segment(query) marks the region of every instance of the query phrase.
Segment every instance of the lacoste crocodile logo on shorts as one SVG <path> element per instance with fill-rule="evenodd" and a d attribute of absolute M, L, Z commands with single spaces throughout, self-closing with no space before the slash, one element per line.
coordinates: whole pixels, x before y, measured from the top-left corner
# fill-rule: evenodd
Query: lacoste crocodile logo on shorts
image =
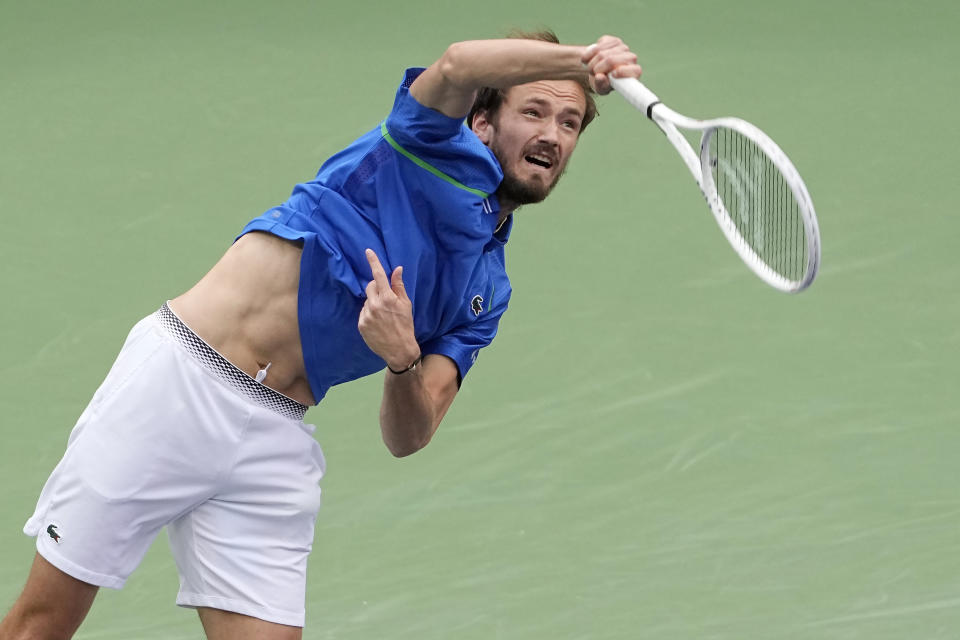
<path fill-rule="evenodd" d="M 471 308 L 475 315 L 478 317 L 483 310 L 483 298 L 479 295 L 475 295 L 471 301 Z"/>
<path fill-rule="evenodd" d="M 46 531 L 49 535 L 55 542 L 59 544 L 61 536 L 56 532 L 57 526 L 52 524 L 47 527 Z"/>

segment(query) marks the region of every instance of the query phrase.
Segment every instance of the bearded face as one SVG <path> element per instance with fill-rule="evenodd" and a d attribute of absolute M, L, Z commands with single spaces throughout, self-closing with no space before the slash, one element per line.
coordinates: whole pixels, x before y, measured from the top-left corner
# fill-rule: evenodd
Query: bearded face
<path fill-rule="evenodd" d="M 539 203 L 545 199 L 556 185 L 565 170 L 565 165 L 560 167 L 550 180 L 549 175 L 544 175 L 541 179 L 540 172 L 535 171 L 532 176 L 523 171 L 524 167 L 498 149 L 491 147 L 503 167 L 504 177 L 502 182 L 498 189 L 498 195 L 500 199 L 520 205 Z M 547 173 L 558 164 L 556 159 L 550 160 L 551 154 L 547 149 L 535 150 L 530 149 L 531 153 L 524 154 L 524 162 L 530 163 L 540 167 Z"/>
<path fill-rule="evenodd" d="M 502 205 L 515 206 L 540 202 L 547 196 L 559 180 L 576 145 L 585 109 L 585 97 L 579 84 L 573 81 L 541 81 L 513 87 L 507 91 L 503 102 L 491 120 L 483 112 L 475 117 L 473 127 L 478 136 L 493 152 L 503 168 L 504 178 L 497 193 Z"/>

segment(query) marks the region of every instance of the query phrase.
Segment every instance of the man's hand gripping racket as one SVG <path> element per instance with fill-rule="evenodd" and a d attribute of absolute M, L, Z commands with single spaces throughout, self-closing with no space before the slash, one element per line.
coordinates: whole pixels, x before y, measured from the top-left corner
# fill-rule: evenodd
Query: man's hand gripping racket
<path fill-rule="evenodd" d="M 605 37 L 587 49 L 583 61 L 591 73 L 591 81 L 600 94 L 614 89 L 660 128 L 679 153 L 693 176 L 724 235 L 746 264 L 765 282 L 785 292 L 798 292 L 809 286 L 817 275 L 820 259 L 820 236 L 813 204 L 805 185 L 791 161 L 773 140 L 754 125 L 740 119 L 728 117 L 702 121 L 682 116 L 665 105 L 637 79 L 640 67 L 621 57 L 621 67 L 608 52 L 616 45 Z M 700 148 L 696 151 L 677 127 L 701 133 Z"/>

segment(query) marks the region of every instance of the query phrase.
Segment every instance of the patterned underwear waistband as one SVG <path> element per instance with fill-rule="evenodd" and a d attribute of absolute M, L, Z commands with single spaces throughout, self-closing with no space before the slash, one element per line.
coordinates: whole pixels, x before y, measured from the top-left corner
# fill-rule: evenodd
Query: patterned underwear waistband
<path fill-rule="evenodd" d="M 302 420 L 307 410 L 306 406 L 258 382 L 230 362 L 205 342 L 177 317 L 165 302 L 155 316 L 165 330 L 208 370 L 219 378 L 226 384 L 255 403 L 289 418 Z"/>

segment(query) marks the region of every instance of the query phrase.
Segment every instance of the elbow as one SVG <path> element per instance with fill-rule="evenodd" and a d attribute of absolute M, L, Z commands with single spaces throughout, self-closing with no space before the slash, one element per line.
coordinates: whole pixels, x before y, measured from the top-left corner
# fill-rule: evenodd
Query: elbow
<path fill-rule="evenodd" d="M 437 63 L 437 68 L 440 74 L 445 78 L 447 82 L 456 86 L 463 86 L 466 82 L 465 70 L 469 59 L 469 44 L 465 42 L 459 42 L 450 44 Z"/>
<path fill-rule="evenodd" d="M 400 447 L 388 445 L 388 449 L 392 455 L 396 458 L 404 458 L 409 456 L 419 451 L 421 447 Z"/>
<path fill-rule="evenodd" d="M 402 442 L 395 442 L 385 441 L 386 446 L 392 455 L 396 458 L 403 458 L 411 455 L 419 451 L 429 445 L 430 437 L 421 439 L 415 440 L 410 440 Z"/>
<path fill-rule="evenodd" d="M 421 431 L 412 432 L 408 431 L 400 433 L 385 427 L 387 425 L 381 424 L 383 442 L 391 454 L 397 458 L 401 458 L 409 456 L 419 451 L 427 446 L 431 440 L 435 429 L 425 429 Z"/>

